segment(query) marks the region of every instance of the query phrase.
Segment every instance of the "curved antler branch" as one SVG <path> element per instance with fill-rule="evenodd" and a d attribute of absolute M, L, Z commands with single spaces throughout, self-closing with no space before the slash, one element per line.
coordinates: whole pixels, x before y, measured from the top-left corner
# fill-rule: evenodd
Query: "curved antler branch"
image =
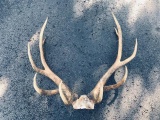
<path fill-rule="evenodd" d="M 45 71 L 41 69 L 36 66 L 34 62 L 30 51 L 30 46 L 28 42 L 28 54 L 29 60 L 33 69 L 37 72 L 43 74 L 44 72 Z"/>
<path fill-rule="evenodd" d="M 33 79 L 33 84 L 34 88 L 36 91 L 37 92 L 40 94 L 45 95 L 49 95 L 47 96 L 53 95 L 59 93 L 59 90 L 58 89 L 50 90 L 45 90 L 38 87 L 36 80 L 37 73 L 36 73 Z"/>
<path fill-rule="evenodd" d="M 104 86 L 104 91 L 107 91 L 118 88 L 119 87 L 126 81 L 128 74 L 128 70 L 126 66 L 125 67 L 125 73 L 123 77 L 117 84 L 106 86 Z"/>
<path fill-rule="evenodd" d="M 121 62 L 122 66 L 128 63 L 129 62 L 136 56 L 138 43 L 137 42 L 137 38 L 135 41 L 135 45 L 134 50 L 131 56 L 126 59 L 122 61 Z"/>

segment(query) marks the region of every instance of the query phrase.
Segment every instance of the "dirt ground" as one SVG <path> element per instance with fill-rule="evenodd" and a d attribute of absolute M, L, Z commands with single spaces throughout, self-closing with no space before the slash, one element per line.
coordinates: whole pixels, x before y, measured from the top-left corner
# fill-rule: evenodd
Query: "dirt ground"
<path fill-rule="evenodd" d="M 105 0 L 36 0 L 1 0 L 0 3 L 0 120 L 159 120 L 160 118 L 160 33 L 160 1 L 158 0 Z M 30 39 L 34 36 L 34 41 L 31 47 L 31 51 L 36 65 L 42 68 L 39 55 L 38 38 L 38 32 L 47 17 L 49 18 L 44 35 L 46 39 L 44 46 L 45 56 L 47 62 L 50 67 L 72 90 L 80 95 L 89 93 L 94 87 L 98 81 L 102 76 L 114 62 L 116 58 L 118 41 L 113 27 L 116 27 L 111 14 L 111 10 L 115 14 L 122 28 L 123 34 L 123 53 L 122 60 L 130 56 L 134 48 L 135 41 L 136 37 L 138 41 L 138 49 L 136 57 L 130 62 L 127 65 L 129 72 L 127 80 L 120 88 L 110 91 L 104 93 L 103 101 L 95 106 L 95 110 L 75 110 L 70 106 L 65 106 L 59 95 L 49 96 L 40 95 L 33 89 L 33 79 L 35 72 L 32 68 L 28 58 L 27 49 L 27 45 Z M 38 84 L 41 88 L 52 89 L 58 87 L 49 79 L 42 75 L 38 74 L 37 78 Z M 111 76 L 106 85 L 114 84 L 122 78 L 124 72 L 122 68 L 116 74 Z"/>

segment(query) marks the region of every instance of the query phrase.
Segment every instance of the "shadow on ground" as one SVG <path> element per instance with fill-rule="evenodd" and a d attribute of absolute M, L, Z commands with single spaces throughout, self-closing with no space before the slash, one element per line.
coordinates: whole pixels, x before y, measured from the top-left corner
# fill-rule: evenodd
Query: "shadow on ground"
<path fill-rule="evenodd" d="M 121 120 L 124 119 L 128 120 L 135 119 L 159 119 L 160 109 L 160 98 L 159 94 L 160 76 L 160 57 L 159 53 L 160 49 L 160 21 L 159 23 L 160 10 L 158 1 L 152 2 L 145 0 L 138 2 L 122 2 L 122 0 L 118 2 L 106 0 L 101 1 L 99 0 L 94 1 L 90 0 L 83 1 L 75 0 L 69 2 L 64 0 L 55 0 L 54 2 L 50 0 L 36 2 L 32 0 L 20 1 L 16 0 L 11 2 L 1 1 L 0 3 L 1 9 L 0 22 L 0 69 L 1 67 L 0 76 L 0 120 L 13 119 L 38 119 L 49 120 L 53 119 L 57 120 L 62 119 L 82 119 L 86 120 L 109 119 L 107 120 L 117 119 Z M 111 15 L 111 11 L 113 11 L 122 27 L 123 35 L 123 59 L 127 58 L 132 52 L 134 47 L 135 39 L 136 37 L 138 40 L 138 52 L 136 58 L 128 64 L 129 74 L 128 78 L 124 86 L 120 87 L 119 89 L 107 92 L 104 95 L 103 101 L 95 106 L 95 110 L 73 110 L 71 106 L 65 106 L 58 95 L 52 96 L 42 96 L 36 93 L 32 84 L 32 80 L 35 73 L 32 69 L 28 59 L 27 50 L 27 44 L 34 33 L 41 27 L 47 16 L 49 17 L 48 23 L 45 32 L 46 42 L 44 46 L 46 60 L 51 69 L 60 77 L 62 78 L 71 89 L 80 95 L 82 94 L 86 94 L 91 91 L 101 77 L 113 63 L 116 57 L 117 51 L 117 37 L 114 31 L 115 24 Z M 47 78 L 41 75 L 38 75 L 39 86 L 48 89 L 56 88 L 56 86 Z M 37 65 L 41 67 L 38 49 L 38 40 L 32 47 L 32 54 Z M 108 82 L 107 85 L 116 83 L 122 75 L 123 71 L 121 72 L 116 71 L 116 75 L 111 77 Z"/>

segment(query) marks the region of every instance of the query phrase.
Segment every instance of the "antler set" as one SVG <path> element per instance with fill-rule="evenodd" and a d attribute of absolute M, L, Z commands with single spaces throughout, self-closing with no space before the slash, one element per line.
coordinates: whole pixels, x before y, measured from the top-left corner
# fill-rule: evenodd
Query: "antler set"
<path fill-rule="evenodd" d="M 121 27 L 118 22 L 118 21 L 113 13 L 112 14 L 117 28 L 115 28 L 115 31 L 118 37 L 118 52 L 116 60 L 114 63 L 105 74 L 104 74 L 95 87 L 88 95 L 81 95 L 78 99 L 78 95 L 72 92 L 71 91 L 68 86 L 64 83 L 62 79 L 61 79 L 53 72 L 51 70 L 47 64 L 45 58 L 44 59 L 43 42 L 44 44 L 43 36 L 44 30 L 46 26 L 48 18 L 47 18 L 42 27 L 40 33 L 39 42 L 40 56 L 42 64 L 44 68 L 45 69 L 41 69 L 36 66 L 32 58 L 32 56 L 30 50 L 30 43 L 28 43 L 28 53 L 29 59 L 33 69 L 37 72 L 34 77 L 33 85 L 35 89 L 39 94 L 48 95 L 53 95 L 59 93 L 62 100 L 66 105 L 70 105 L 72 104 L 74 109 L 94 109 L 94 105 L 97 103 L 101 102 L 103 98 L 103 92 L 106 91 L 120 87 L 126 80 L 128 75 L 128 71 L 126 65 L 125 68 L 125 73 L 123 77 L 117 84 L 106 86 L 105 85 L 110 76 L 119 68 L 124 65 L 131 61 L 135 56 L 137 52 L 137 40 L 136 38 L 134 50 L 131 56 L 126 59 L 122 61 L 121 62 L 122 50 L 122 32 Z M 46 90 L 39 88 L 36 82 L 36 77 L 37 73 L 43 74 L 44 75 L 50 78 L 58 87 L 58 89 L 50 90 Z"/>

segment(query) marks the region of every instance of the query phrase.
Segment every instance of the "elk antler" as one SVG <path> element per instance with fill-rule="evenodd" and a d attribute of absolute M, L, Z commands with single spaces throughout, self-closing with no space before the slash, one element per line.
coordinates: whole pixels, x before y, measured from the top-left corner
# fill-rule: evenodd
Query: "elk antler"
<path fill-rule="evenodd" d="M 51 70 L 47 64 L 45 58 L 44 59 L 43 44 L 44 42 L 43 37 L 43 33 L 47 23 L 48 18 L 47 18 L 42 27 L 40 33 L 39 42 L 40 56 L 42 64 L 44 68 L 44 70 L 37 67 L 34 62 L 30 51 L 30 45 L 28 42 L 28 55 L 32 68 L 37 72 L 34 77 L 34 80 L 33 85 L 36 91 L 40 94 L 49 95 L 53 95 L 59 93 L 60 93 L 60 95 L 62 99 L 65 104 L 71 104 L 73 102 L 73 98 L 78 96 L 75 95 L 77 94 L 72 93 L 67 86 L 63 83 L 62 79 L 61 79 L 53 72 Z M 42 74 L 50 78 L 59 88 L 59 89 L 50 90 L 46 90 L 39 88 L 36 82 L 36 78 L 37 74 L 38 73 Z"/>
<path fill-rule="evenodd" d="M 39 42 L 40 56 L 42 64 L 44 68 L 44 70 L 37 67 L 34 62 L 31 55 L 30 49 L 30 45 L 28 42 L 28 53 L 29 59 L 33 69 L 37 72 L 34 77 L 34 80 L 33 85 L 36 91 L 40 94 L 49 95 L 53 95 L 59 93 L 62 100 L 66 105 L 72 104 L 74 109 L 94 109 L 94 104 L 101 102 L 103 97 L 103 92 L 106 91 L 120 87 L 126 80 L 128 73 L 127 67 L 125 65 L 125 73 L 122 79 L 117 84 L 106 86 L 105 85 L 110 76 L 120 67 L 126 64 L 132 60 L 135 56 L 137 51 L 137 38 L 136 40 L 134 50 L 131 56 L 126 59 L 122 61 L 121 62 L 122 50 L 122 31 L 117 19 L 116 18 L 114 14 L 112 12 L 113 17 L 117 27 L 117 30 L 115 27 L 115 31 L 118 37 L 118 54 L 115 62 L 114 63 L 105 74 L 104 74 L 95 87 L 88 95 L 81 95 L 78 100 L 78 95 L 70 91 L 70 90 L 66 84 L 54 73 L 51 70 L 47 64 L 44 57 L 43 46 L 43 42 L 44 42 L 43 38 L 43 34 L 48 18 L 46 20 L 41 29 L 40 33 Z M 44 75 L 50 78 L 59 88 L 59 89 L 50 90 L 46 90 L 39 88 L 36 82 L 36 77 L 37 73 L 43 74 Z"/>
<path fill-rule="evenodd" d="M 120 67 L 126 64 L 132 60 L 135 56 L 137 52 L 137 38 L 136 40 L 134 50 L 131 56 L 126 59 L 122 61 L 121 62 L 122 50 L 122 32 L 121 27 L 118 21 L 113 13 L 112 14 L 112 15 L 116 24 L 117 28 L 117 30 L 115 27 L 115 31 L 118 37 L 118 52 L 116 60 L 114 63 L 105 74 L 104 74 L 95 87 L 90 93 L 89 95 L 93 100 L 96 103 L 98 103 L 102 101 L 103 95 L 103 91 L 105 91 L 118 88 L 120 86 L 124 83 L 127 77 L 128 73 L 127 67 L 125 65 L 125 74 L 121 81 L 120 81 L 116 84 L 115 85 L 105 86 L 106 83 L 108 79 L 113 73 L 114 72 Z"/>

